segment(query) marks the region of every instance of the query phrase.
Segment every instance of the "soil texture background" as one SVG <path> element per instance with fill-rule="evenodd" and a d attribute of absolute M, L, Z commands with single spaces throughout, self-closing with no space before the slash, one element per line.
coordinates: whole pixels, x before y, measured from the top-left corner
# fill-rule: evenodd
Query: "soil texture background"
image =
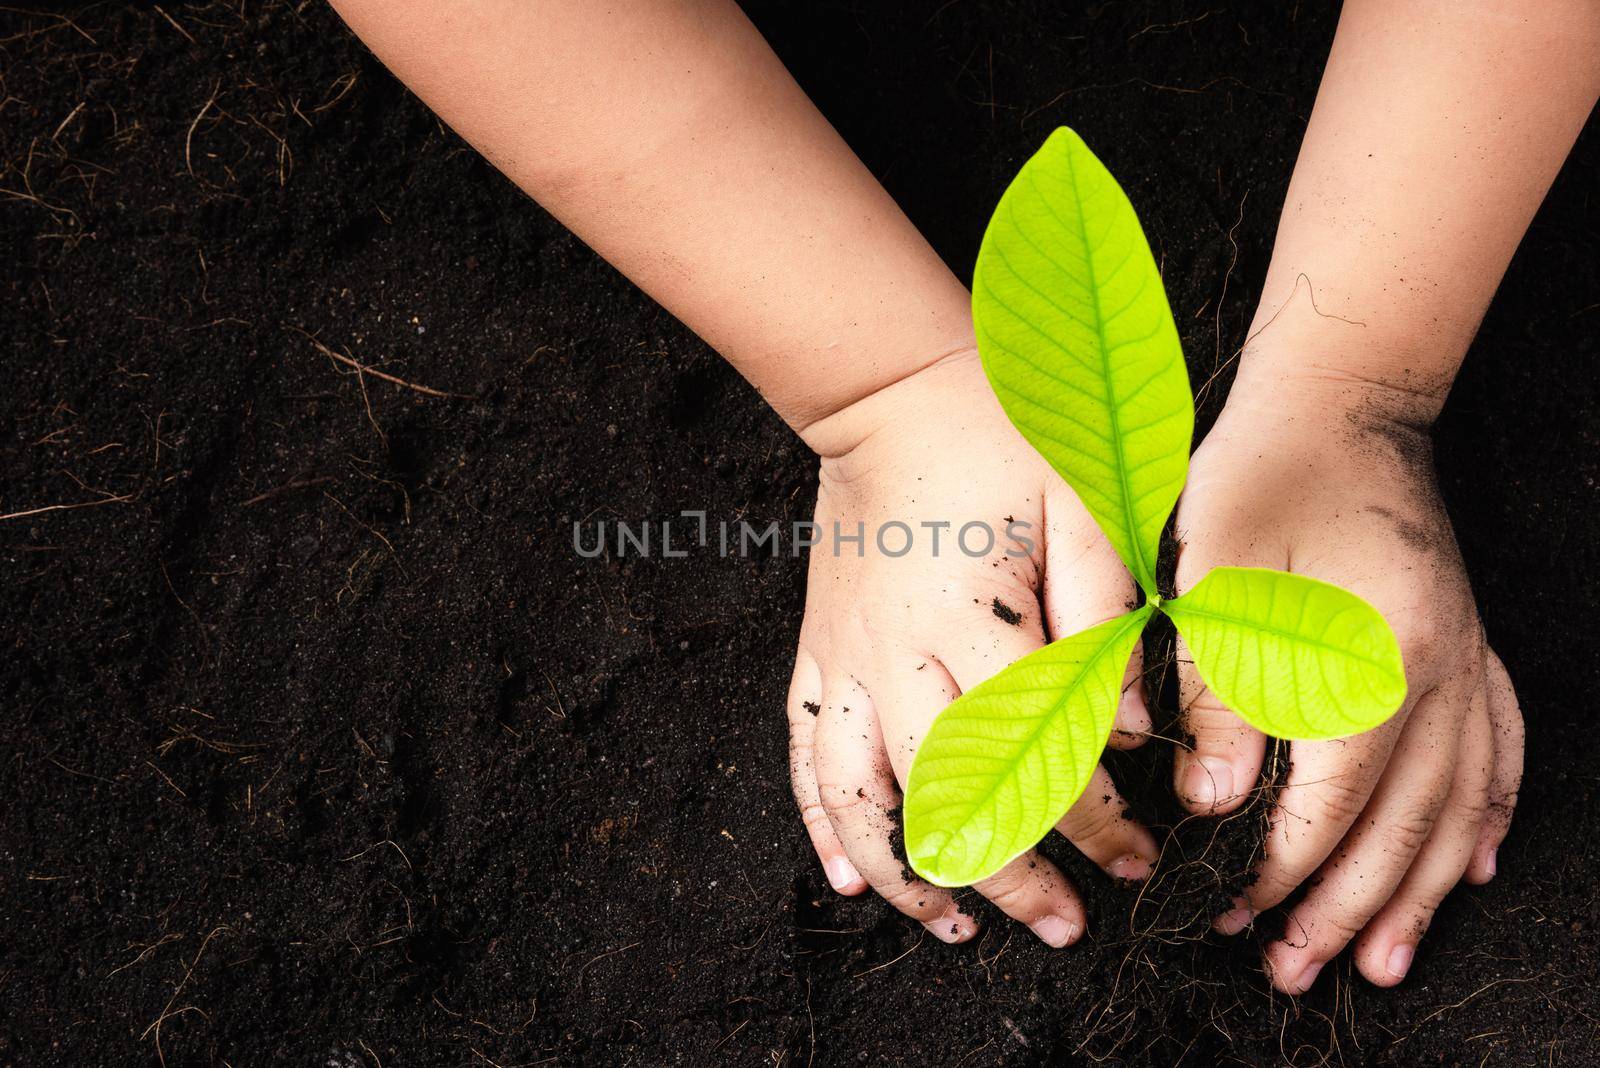
<path fill-rule="evenodd" d="M 735 373 L 477 157 L 386 73 L 319 2 L 70 4 L 0 13 L 0 353 L 0 514 L 72 505 L 0 522 L 0 1064 L 34 1065 L 1033 1064 L 1594 1064 L 1599 1058 L 1600 631 L 1588 614 L 1600 603 L 1600 138 L 1591 123 L 1518 254 L 1436 430 L 1439 473 L 1493 645 L 1511 669 L 1528 722 L 1528 776 L 1495 882 L 1451 895 L 1400 989 L 1373 990 L 1341 959 L 1305 999 L 1270 994 L 1253 945 L 1203 937 L 1194 923 L 1224 898 L 1209 870 L 1238 873 L 1253 827 L 1183 828 L 1143 898 L 1053 850 L 1086 891 L 1094 929 L 1080 948 L 1055 952 L 1001 921 L 964 947 L 943 946 L 870 896 L 846 902 L 828 891 L 789 799 L 783 702 L 803 601 L 804 559 L 580 559 L 570 545 L 573 521 L 665 519 L 688 507 L 761 524 L 809 517 L 815 470 L 803 447 Z M 1015 170 L 1056 124 L 1075 126 L 1125 184 L 1160 260 L 1196 383 L 1224 371 L 1203 399 L 1202 430 L 1223 399 L 1335 22 L 1322 5 L 982 2 L 751 4 L 750 13 L 815 100 L 963 278 L 993 204 Z M 1141 816 L 1171 828 L 1170 745 L 1154 744 L 1114 766 Z M 344 356 L 445 395 L 354 373 Z"/>

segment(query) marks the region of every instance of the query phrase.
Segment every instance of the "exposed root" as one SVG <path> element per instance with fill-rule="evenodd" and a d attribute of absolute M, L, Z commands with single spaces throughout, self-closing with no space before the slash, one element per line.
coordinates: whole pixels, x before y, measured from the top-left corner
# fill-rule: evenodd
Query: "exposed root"
<path fill-rule="evenodd" d="M 0 515 L 0 521 L 16 519 L 52 512 L 78 509 L 116 503 L 125 503 L 134 499 L 135 494 L 127 494 L 102 498 L 97 500 L 71 503 L 46 505 Z"/>
<path fill-rule="evenodd" d="M 1236 961 L 1208 967 L 1207 958 L 1216 956 L 1217 938 L 1209 925 L 1219 911 L 1248 884 L 1261 854 L 1270 812 L 1288 769 L 1286 744 L 1274 741 L 1268 750 L 1261 785 L 1248 794 L 1244 806 L 1220 818 L 1190 815 L 1180 820 L 1166 836 L 1154 871 L 1139 891 L 1131 909 L 1124 934 L 1105 940 L 1101 950 L 1120 957 L 1107 978 L 1107 993 L 1089 1006 L 1074 1053 L 1097 1062 L 1135 1060 L 1152 1053 L 1165 1036 L 1147 1026 L 1153 1015 L 1181 1005 L 1188 1017 L 1203 1022 L 1190 1045 L 1209 1035 L 1229 1045 L 1229 1021 L 1261 999 Z M 1158 674 L 1171 666 L 1171 651 L 1164 663 L 1152 666 Z M 1185 977 L 1172 990 L 1172 975 Z M 1235 848 L 1239 841 L 1249 842 L 1245 851 Z"/>
<path fill-rule="evenodd" d="M 1298 275 L 1290 293 L 1267 321 L 1247 336 L 1226 361 L 1217 363 L 1212 373 L 1195 392 L 1194 402 L 1197 409 L 1202 406 L 1210 390 L 1226 369 L 1234 364 L 1253 341 L 1274 324 L 1293 301 L 1300 288 L 1301 282 L 1305 283 L 1313 313 L 1323 318 L 1333 319 L 1354 326 L 1366 327 L 1365 322 L 1322 311 L 1316 302 L 1313 284 L 1309 276 L 1302 272 Z M 1241 200 L 1241 218 L 1243 204 Z"/>
<path fill-rule="evenodd" d="M 209 1019 L 206 1013 L 197 1006 L 189 1005 L 173 1008 L 188 983 L 211 941 L 219 934 L 232 931 L 231 927 L 222 924 L 207 934 L 191 963 L 158 1017 L 140 1034 L 140 1040 L 153 1036 L 159 1063 L 165 1068 L 166 1063 L 161 1041 L 162 1028 L 166 1021 L 193 1012 Z"/>
<path fill-rule="evenodd" d="M 284 324 L 286 328 L 293 330 L 301 334 L 321 353 L 329 358 L 354 369 L 359 376 L 369 375 L 427 396 L 443 399 L 477 399 L 474 395 L 442 391 L 401 378 L 362 363 L 348 355 L 337 352 L 330 348 L 304 329 L 290 324 Z"/>

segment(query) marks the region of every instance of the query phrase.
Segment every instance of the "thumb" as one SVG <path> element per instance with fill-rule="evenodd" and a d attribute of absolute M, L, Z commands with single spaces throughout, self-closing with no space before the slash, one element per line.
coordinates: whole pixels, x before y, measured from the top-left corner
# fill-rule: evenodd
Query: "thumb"
<path fill-rule="evenodd" d="M 1174 762 L 1174 791 L 1187 810 L 1199 814 L 1221 814 L 1237 810 L 1255 787 L 1263 765 L 1266 737 L 1227 708 L 1206 685 L 1180 633 L 1177 648 L 1179 688 L 1180 725 L 1193 744 L 1179 749 Z M 1187 545 L 1179 551 L 1177 580 L 1181 592 L 1192 588 L 1208 571 L 1216 555 Z"/>
<path fill-rule="evenodd" d="M 1122 614 L 1133 607 L 1136 587 L 1130 574 L 1072 490 L 1063 483 L 1054 483 L 1046 493 L 1044 567 L 1042 601 L 1050 640 L 1061 639 Z M 1142 744 L 1153 730 L 1144 683 L 1142 646 L 1135 645 L 1126 673 L 1109 744 L 1114 749 L 1132 749 Z"/>
<path fill-rule="evenodd" d="M 1174 789 L 1181 802 L 1194 814 L 1222 814 L 1238 809 L 1257 783 L 1265 754 L 1265 736 L 1227 709 L 1205 685 L 1180 635 L 1178 646 L 1178 665 L 1180 685 L 1180 725 L 1192 739 L 1192 747 L 1178 749 L 1174 770 Z"/>

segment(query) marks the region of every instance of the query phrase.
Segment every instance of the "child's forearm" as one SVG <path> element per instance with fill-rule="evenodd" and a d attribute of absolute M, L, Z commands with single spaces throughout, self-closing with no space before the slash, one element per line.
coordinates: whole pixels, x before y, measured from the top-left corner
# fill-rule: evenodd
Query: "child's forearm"
<path fill-rule="evenodd" d="M 791 425 L 802 433 L 839 409 L 971 342 L 966 291 L 810 102 L 732 1 L 602 4 L 579 0 L 477 0 L 470 4 L 441 4 L 428 0 L 333 0 L 334 7 L 385 63 L 437 113 L 543 206 L 734 363 Z"/>
<path fill-rule="evenodd" d="M 1600 92 L 1600 4 L 1592 0 L 1351 0 L 1346 4 L 1287 197 L 1263 297 L 1250 333 L 1263 341 L 1247 348 L 1240 381 L 1283 376 L 1376 384 L 1416 398 L 1415 413 L 1431 418 L 1437 411 L 1505 268 Z"/>

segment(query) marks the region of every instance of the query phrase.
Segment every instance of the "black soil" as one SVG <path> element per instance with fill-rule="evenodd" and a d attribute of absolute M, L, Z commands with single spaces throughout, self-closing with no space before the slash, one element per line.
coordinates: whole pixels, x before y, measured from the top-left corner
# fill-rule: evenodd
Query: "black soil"
<path fill-rule="evenodd" d="M 5 656 L 0 668 L 0 1063 L 33 1065 L 1006 1064 L 1057 1063 L 1595 1063 L 1600 636 L 1588 615 L 1600 601 L 1600 270 L 1600 142 L 1591 126 L 1511 268 L 1437 431 L 1440 474 L 1492 642 L 1509 666 L 1527 711 L 1529 775 L 1497 880 L 1446 902 L 1404 987 L 1378 992 L 1340 963 L 1306 999 L 1270 995 L 1252 950 L 1195 934 L 1249 860 L 1251 819 L 1183 828 L 1149 891 L 1113 887 L 1057 848 L 1088 896 L 1095 927 L 1083 947 L 1055 952 L 1001 922 L 969 946 L 945 947 L 870 897 L 845 902 L 827 890 L 788 797 L 783 698 L 803 600 L 803 559 L 579 557 L 572 522 L 671 517 L 686 507 L 761 522 L 808 516 L 814 471 L 801 445 L 714 355 L 489 168 L 401 89 L 319 3 L 74 5 L 0 15 L 0 218 L 4 221 L 0 513 L 73 505 L 0 522 Z M 751 12 L 802 82 L 958 272 L 968 274 L 990 207 L 1019 164 L 1059 122 L 1078 127 L 1130 190 L 1161 262 L 1198 383 L 1239 344 L 1333 26 L 1321 7 L 940 2 L 892 16 L 865 4 L 757 4 Z M 1169 828 L 1169 745 L 1114 764 L 1138 814 Z M 336 357 L 358 360 L 446 398 L 366 375 Z M 1204 397 L 1203 427 L 1225 393 L 1226 371 Z"/>

